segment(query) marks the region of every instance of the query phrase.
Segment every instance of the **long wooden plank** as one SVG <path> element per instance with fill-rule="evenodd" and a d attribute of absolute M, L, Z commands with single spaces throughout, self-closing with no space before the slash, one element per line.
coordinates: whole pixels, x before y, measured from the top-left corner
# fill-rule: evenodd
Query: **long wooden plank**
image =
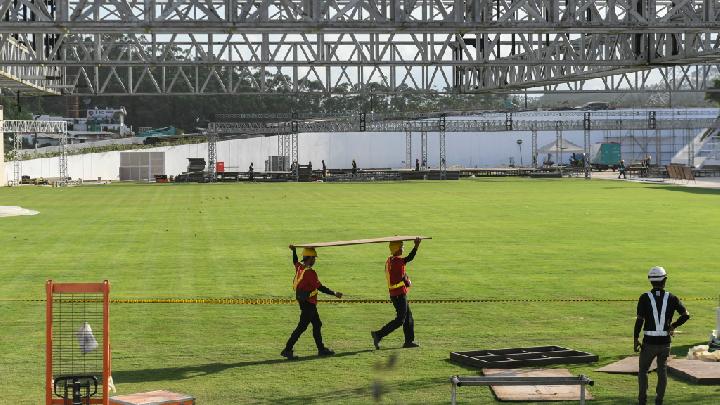
<path fill-rule="evenodd" d="M 418 238 L 424 240 L 433 238 L 425 236 L 391 236 L 389 237 L 351 240 L 326 242 L 318 242 L 295 244 L 296 247 L 310 247 L 314 248 L 327 247 L 346 246 L 355 245 L 377 243 L 384 243 L 396 241 L 409 241 Z"/>

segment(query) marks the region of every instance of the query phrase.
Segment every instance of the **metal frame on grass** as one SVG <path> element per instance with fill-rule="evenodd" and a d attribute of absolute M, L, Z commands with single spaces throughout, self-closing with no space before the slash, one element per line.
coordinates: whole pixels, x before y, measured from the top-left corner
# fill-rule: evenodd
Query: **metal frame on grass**
<path fill-rule="evenodd" d="M 109 387 L 111 368 L 110 350 L 109 297 L 110 285 L 107 280 L 101 283 L 57 283 L 49 279 L 46 283 L 46 354 L 45 405 L 63 405 L 67 403 L 63 398 L 53 398 L 55 383 L 59 377 L 68 377 L 74 375 L 96 375 L 101 372 L 102 386 L 101 398 L 91 398 L 88 403 L 95 404 L 109 405 Z M 80 349 L 78 342 L 78 326 L 95 321 L 95 328 L 102 327 L 100 347 L 89 351 Z"/>
<path fill-rule="evenodd" d="M 22 146 L 20 136 L 26 134 L 53 134 L 58 136 L 60 150 L 58 170 L 59 178 L 58 185 L 66 185 L 68 180 L 68 166 L 66 145 L 68 141 L 67 132 L 67 122 L 63 121 L 41 121 L 19 120 L 0 120 L 0 133 L 12 133 L 15 138 L 13 154 L 14 170 L 14 181 L 15 185 L 19 185 L 21 181 L 21 172 L 20 153 Z"/>

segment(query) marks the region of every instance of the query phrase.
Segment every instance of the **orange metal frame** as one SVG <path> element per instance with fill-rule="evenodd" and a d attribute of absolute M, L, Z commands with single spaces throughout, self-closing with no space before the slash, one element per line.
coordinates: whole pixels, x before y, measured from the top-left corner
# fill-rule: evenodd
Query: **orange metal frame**
<path fill-rule="evenodd" d="M 58 398 L 53 398 L 53 377 L 52 373 L 53 355 L 52 323 L 53 315 L 53 293 L 103 293 L 103 364 L 102 399 L 91 399 L 90 404 L 96 404 L 109 405 L 109 394 L 108 389 L 111 366 L 110 359 L 109 316 L 109 299 L 110 283 L 106 280 L 102 283 L 55 283 L 49 279 L 46 284 L 46 394 L 46 405 L 52 405 L 54 404 L 63 405 L 65 400 Z"/>

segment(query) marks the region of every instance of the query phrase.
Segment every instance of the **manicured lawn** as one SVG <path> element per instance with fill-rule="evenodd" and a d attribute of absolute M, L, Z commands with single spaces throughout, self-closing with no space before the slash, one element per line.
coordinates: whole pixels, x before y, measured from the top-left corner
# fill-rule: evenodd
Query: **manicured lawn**
<path fill-rule="evenodd" d="M 326 344 L 339 353 L 335 358 L 315 359 L 311 333 L 306 333 L 295 348 L 303 361 L 287 362 L 278 356 L 299 315 L 296 305 L 113 304 L 111 308 L 113 376 L 120 393 L 166 388 L 195 395 L 199 404 L 278 403 L 372 403 L 374 388 L 379 386 L 383 403 L 448 403 L 450 375 L 475 373 L 447 362 L 449 351 L 554 344 L 593 352 L 601 356 L 598 365 L 568 366 L 575 374 L 586 373 L 598 382 L 591 392 L 601 404 L 631 403 L 636 395 L 636 379 L 592 372 L 597 367 L 631 354 L 635 302 L 520 302 L 524 299 L 635 299 L 648 288 L 645 272 L 654 264 L 664 265 L 670 274 L 668 289 L 684 299 L 693 317 L 675 338 L 675 354 L 684 355 L 690 345 L 705 343 L 714 324 L 716 301 L 720 286 L 718 234 L 720 227 L 720 192 L 609 181 L 501 180 L 364 184 L 111 185 L 58 189 L 26 187 L 0 190 L 0 205 L 18 205 L 41 212 L 35 217 L 0 218 L 0 388 L 4 404 L 41 404 L 44 362 L 44 302 L 22 301 L 44 298 L 44 281 L 112 281 L 112 298 L 289 298 L 293 296 L 289 243 L 406 234 L 430 235 L 409 269 L 414 285 L 410 298 L 514 299 L 518 302 L 413 304 L 419 349 L 403 351 L 400 331 L 386 339 L 382 351 L 373 351 L 368 331 L 378 328 L 394 315 L 391 304 L 320 304 Z M 383 265 L 388 252 L 384 244 L 322 249 L 316 267 L 323 283 L 353 299 L 383 299 L 387 296 Z M 671 379 L 666 403 L 716 403 L 720 389 Z M 461 403 L 493 402 L 486 388 L 461 388 Z M 393 355 L 399 360 L 393 369 L 386 366 Z"/>

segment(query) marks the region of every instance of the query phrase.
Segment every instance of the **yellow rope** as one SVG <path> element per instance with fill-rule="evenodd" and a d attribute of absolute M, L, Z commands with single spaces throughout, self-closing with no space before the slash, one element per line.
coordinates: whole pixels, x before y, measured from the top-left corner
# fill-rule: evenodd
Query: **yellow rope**
<path fill-rule="evenodd" d="M 294 305 L 298 301 L 294 299 L 272 298 L 139 298 L 135 299 L 125 298 L 110 299 L 110 304 L 199 304 L 222 305 Z M 558 302 L 569 303 L 602 302 L 636 302 L 637 299 L 624 298 L 610 299 L 582 298 L 573 298 L 561 299 L 553 298 L 523 299 L 481 298 L 479 299 L 411 299 L 409 303 L 420 304 L 455 304 L 478 303 L 549 303 Z M 391 301 L 386 299 L 345 299 L 341 300 L 318 300 L 324 304 L 385 304 Z M 45 302 L 45 299 L 0 299 L 0 302 Z M 91 302 L 102 302 L 102 299 L 63 299 L 62 302 L 86 303 Z M 709 301 L 716 300 L 716 297 L 692 297 L 683 299 L 685 301 Z"/>

